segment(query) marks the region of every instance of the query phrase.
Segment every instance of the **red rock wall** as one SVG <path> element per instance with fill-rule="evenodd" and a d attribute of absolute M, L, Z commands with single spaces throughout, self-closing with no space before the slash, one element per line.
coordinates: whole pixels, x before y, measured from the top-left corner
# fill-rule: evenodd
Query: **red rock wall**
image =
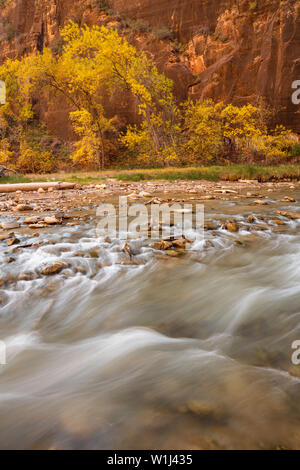
<path fill-rule="evenodd" d="M 109 0 L 115 12 L 134 19 L 139 18 L 146 22 L 154 29 L 166 27 L 175 32 L 176 36 L 187 48 L 186 54 L 176 54 L 168 42 L 155 40 L 149 35 L 141 35 L 133 39 L 137 45 L 146 49 L 152 54 L 161 70 L 165 71 L 174 81 L 176 94 L 179 100 L 185 99 L 188 95 L 195 97 L 211 97 L 241 104 L 249 102 L 256 103 L 261 97 L 276 109 L 275 122 L 282 123 L 300 133 L 300 107 L 293 104 L 291 99 L 292 91 L 291 85 L 294 80 L 300 80 L 300 0 L 257 0 L 257 8 L 252 11 L 248 0 Z M 93 0 L 11 0 L 9 6 L 0 13 L 0 37 L 2 33 L 0 60 L 8 56 L 15 57 L 54 43 L 59 33 L 59 29 L 69 17 L 88 24 L 108 22 L 105 16 L 98 8 L 91 8 Z M 64 132 L 61 125 L 62 115 L 58 116 L 59 126 L 55 126 L 55 110 L 41 109 L 43 116 L 51 115 L 51 127 L 59 133 Z M 3 33 L 8 22 L 13 25 L 18 34 L 15 40 L 3 41 Z M 136 118 L 134 106 L 130 106 L 128 113 L 122 111 L 122 118 L 132 120 Z M 109 111 L 112 115 L 117 108 L 112 97 L 109 106 Z"/>

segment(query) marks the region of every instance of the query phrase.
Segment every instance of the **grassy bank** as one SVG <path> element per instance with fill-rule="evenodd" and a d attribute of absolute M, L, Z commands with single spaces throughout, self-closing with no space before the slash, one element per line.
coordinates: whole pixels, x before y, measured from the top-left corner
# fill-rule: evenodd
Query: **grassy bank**
<path fill-rule="evenodd" d="M 172 180 L 204 180 L 217 181 L 221 180 L 230 181 L 237 181 L 240 179 L 252 179 L 264 182 L 276 180 L 293 179 L 300 180 L 300 166 L 263 166 L 241 165 L 233 165 L 231 166 L 216 166 L 192 168 L 186 168 L 150 170 L 137 170 L 133 172 L 119 172 L 115 175 L 117 179 L 125 181 L 159 180 L 159 179 Z"/>
<path fill-rule="evenodd" d="M 20 183 L 33 181 L 63 181 L 72 182 L 80 184 L 98 183 L 103 181 L 108 178 L 115 178 L 121 181 L 173 180 L 202 180 L 217 181 L 221 180 L 228 181 L 236 181 L 243 179 L 257 180 L 261 182 L 289 180 L 300 180 L 300 165 L 261 166 L 247 165 L 233 165 L 229 166 L 216 166 L 200 167 L 182 168 L 123 170 L 106 170 L 102 172 L 90 171 L 83 171 L 74 173 L 62 173 L 43 175 L 11 176 L 0 179 L 0 184 L 15 183 Z"/>
<path fill-rule="evenodd" d="M 33 180 L 29 177 L 26 177 L 22 175 L 16 175 L 12 176 L 8 176 L 2 177 L 0 179 L 0 184 L 9 184 L 26 183 L 30 182 Z"/>

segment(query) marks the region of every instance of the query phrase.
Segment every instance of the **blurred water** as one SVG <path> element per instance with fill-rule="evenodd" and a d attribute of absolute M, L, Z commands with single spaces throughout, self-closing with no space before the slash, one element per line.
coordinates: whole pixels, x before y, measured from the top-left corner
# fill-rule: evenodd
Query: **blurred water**
<path fill-rule="evenodd" d="M 291 373 L 292 342 L 300 337 L 300 237 L 295 229 L 283 235 L 262 234 L 244 246 L 235 246 L 232 235 L 226 237 L 222 231 L 208 237 L 214 238 L 214 247 L 198 246 L 187 258 L 166 260 L 141 240 L 130 243 L 134 252 L 134 264 L 127 263 L 119 241 L 107 243 L 96 238 L 94 228 L 88 225 L 84 228 L 61 228 L 48 234 L 48 242 L 36 249 L 25 249 L 16 255 L 16 263 L 5 264 L 5 248 L 0 248 L 1 276 L 6 280 L 0 289 L 0 339 L 7 344 L 7 365 L 0 367 L 0 449 L 72 448 L 133 449 L 296 448 L 300 448 L 300 379 Z M 71 267 L 52 277 L 36 275 L 41 264 L 62 259 Z M 31 273 L 27 280 L 18 280 L 23 273 Z"/>

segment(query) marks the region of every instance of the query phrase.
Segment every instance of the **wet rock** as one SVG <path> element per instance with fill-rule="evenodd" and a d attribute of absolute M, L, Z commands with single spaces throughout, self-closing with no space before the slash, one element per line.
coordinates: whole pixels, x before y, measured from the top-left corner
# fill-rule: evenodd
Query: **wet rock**
<path fill-rule="evenodd" d="M 64 219 L 69 219 L 72 217 L 65 215 L 66 214 L 62 211 L 59 211 L 55 213 L 54 216 L 55 218 L 59 220 Z"/>
<path fill-rule="evenodd" d="M 19 239 L 14 237 L 15 238 L 12 238 L 7 241 L 7 245 L 10 246 L 12 246 L 21 242 L 20 241 Z"/>
<path fill-rule="evenodd" d="M 182 412 L 190 412 L 193 414 L 198 416 L 199 418 L 212 420 L 217 421 L 224 419 L 224 414 L 217 406 L 212 403 L 204 401 L 198 400 L 191 400 L 187 402 L 186 406 L 182 408 Z"/>
<path fill-rule="evenodd" d="M 223 224 L 222 228 L 231 232 L 235 233 L 239 231 L 239 227 L 237 223 L 235 221 L 231 220 L 228 221 L 227 220 L 225 224 Z"/>
<path fill-rule="evenodd" d="M 7 263 L 9 264 L 16 261 L 16 259 L 12 257 L 11 257 L 7 259 Z"/>
<path fill-rule="evenodd" d="M 154 244 L 157 246 L 157 249 L 165 251 L 171 249 L 173 245 L 172 242 L 164 240 L 160 242 L 159 241 L 158 245 Z"/>
<path fill-rule="evenodd" d="M 42 274 L 47 275 L 54 275 L 60 273 L 63 269 L 67 268 L 67 265 L 65 263 L 61 262 L 55 262 L 47 266 L 41 270 Z"/>
<path fill-rule="evenodd" d="M 61 224 L 61 220 L 56 218 L 55 216 L 51 217 L 46 217 L 44 218 L 44 222 L 48 225 L 54 225 Z"/>
<path fill-rule="evenodd" d="M 165 252 L 167 256 L 171 257 L 176 258 L 183 256 L 185 253 L 184 251 L 176 250 L 168 250 Z"/>
<path fill-rule="evenodd" d="M 248 219 L 248 222 L 252 224 L 253 223 L 255 222 L 255 216 L 251 215 L 249 215 L 247 221 Z"/>
<path fill-rule="evenodd" d="M 297 201 L 292 197 L 286 196 L 285 196 L 283 200 L 283 202 L 289 202 L 293 203 Z"/>
<path fill-rule="evenodd" d="M 149 192 L 145 191 L 141 191 L 139 194 L 140 197 L 145 198 L 150 198 L 151 196 L 151 194 Z"/>
<path fill-rule="evenodd" d="M 32 273 L 22 273 L 24 274 L 20 274 L 18 279 L 21 281 L 29 281 L 33 280 L 36 276 Z"/>
<path fill-rule="evenodd" d="M 180 237 L 182 238 L 173 241 L 172 243 L 173 247 L 182 249 L 186 249 L 186 245 L 192 243 L 192 241 L 190 240 L 188 240 L 184 237 Z"/>
<path fill-rule="evenodd" d="M 254 203 L 254 204 L 259 205 L 268 205 L 268 202 L 267 201 L 258 199 L 259 200 L 255 200 Z"/>
<path fill-rule="evenodd" d="M 45 190 L 44 189 L 40 187 L 37 191 L 37 192 L 41 194 L 45 193 Z"/>
<path fill-rule="evenodd" d="M 88 253 L 90 258 L 98 258 L 100 253 L 100 250 L 94 249 L 90 250 Z"/>
<path fill-rule="evenodd" d="M 47 225 L 45 224 L 38 223 L 34 224 L 29 224 L 28 227 L 32 229 L 39 229 L 47 227 Z"/>
<path fill-rule="evenodd" d="M 286 223 L 282 220 L 277 218 L 272 221 L 272 222 L 277 225 L 280 226 L 286 225 Z"/>
<path fill-rule="evenodd" d="M 33 209 L 33 207 L 28 204 L 18 204 L 17 206 L 12 209 L 15 211 L 21 212 L 32 211 Z"/>
<path fill-rule="evenodd" d="M 277 211 L 276 209 L 275 213 L 279 214 L 292 220 L 300 219 L 300 214 L 284 211 L 278 210 Z"/>
<path fill-rule="evenodd" d="M 204 223 L 204 229 L 208 231 L 215 230 L 218 228 L 217 224 L 213 222 L 209 221 L 208 221 Z"/>
<path fill-rule="evenodd" d="M 37 224 L 39 220 L 38 217 L 29 217 L 25 219 L 24 222 L 26 224 Z"/>
<path fill-rule="evenodd" d="M 130 193 L 132 194 L 128 195 L 128 198 L 134 200 L 136 200 L 140 198 L 136 193 Z"/>

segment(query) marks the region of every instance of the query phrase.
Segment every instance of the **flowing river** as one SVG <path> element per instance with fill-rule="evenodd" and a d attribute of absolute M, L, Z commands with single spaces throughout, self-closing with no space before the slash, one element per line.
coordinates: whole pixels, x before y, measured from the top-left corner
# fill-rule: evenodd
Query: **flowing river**
<path fill-rule="evenodd" d="M 300 220 L 286 220 L 282 230 L 275 230 L 271 222 L 264 231 L 249 232 L 246 215 L 242 210 L 235 215 L 241 226 L 238 235 L 219 228 L 206 233 L 205 242 L 193 247 L 187 255 L 177 259 L 168 257 L 143 240 L 129 241 L 134 255 L 129 263 L 122 250 L 123 241 L 98 239 L 93 216 L 79 226 L 59 226 L 44 232 L 41 246 L 25 248 L 14 254 L 15 261 L 7 263 L 7 244 L 0 244 L 1 279 L 0 292 L 0 339 L 6 344 L 7 364 L 0 366 L 0 449 L 253 449 L 300 448 L 300 366 L 292 363 L 292 343 L 300 338 Z M 37 274 L 41 264 L 62 260 L 67 268 L 52 277 Z M 215 219 L 226 214 L 230 204 L 224 202 L 216 215 L 212 210 L 205 215 Z M 299 213 L 300 207 L 296 202 L 291 209 Z M 35 240 L 27 236 L 26 244 Z"/>

